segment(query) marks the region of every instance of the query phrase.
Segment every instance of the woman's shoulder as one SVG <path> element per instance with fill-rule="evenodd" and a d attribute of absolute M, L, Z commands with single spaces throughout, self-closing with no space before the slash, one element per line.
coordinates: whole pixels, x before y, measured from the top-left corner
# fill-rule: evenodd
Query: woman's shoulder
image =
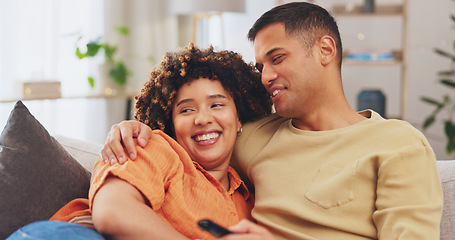
<path fill-rule="evenodd" d="M 137 148 L 138 154 L 138 158 L 144 158 L 148 161 L 161 162 L 165 162 L 167 166 L 170 163 L 174 164 L 181 163 L 191 163 L 191 159 L 187 153 L 180 144 L 177 143 L 177 141 L 162 131 L 160 130 L 153 130 L 149 141 L 146 146 L 143 148 L 137 145 L 136 150 Z"/>
<path fill-rule="evenodd" d="M 178 144 L 176 140 L 171 137 L 167 134 L 160 130 L 153 130 L 150 138 L 145 148 L 168 147 L 172 149 L 180 151 L 180 150 L 184 149 Z M 137 141 L 136 144 L 139 147 L 137 144 Z"/>

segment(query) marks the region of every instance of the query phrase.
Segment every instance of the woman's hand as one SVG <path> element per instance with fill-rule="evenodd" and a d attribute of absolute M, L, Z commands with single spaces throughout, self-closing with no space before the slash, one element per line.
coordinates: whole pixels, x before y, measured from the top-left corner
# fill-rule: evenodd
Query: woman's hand
<path fill-rule="evenodd" d="M 113 125 L 106 139 L 105 144 L 101 152 L 104 162 L 107 163 L 113 164 L 117 162 L 121 164 L 125 163 L 127 160 L 126 154 L 131 160 L 135 160 L 137 155 L 133 138 L 137 138 L 138 146 L 145 147 L 150 138 L 152 131 L 150 127 L 138 121 L 134 120 L 130 120 L 128 121 L 122 121 L 121 123 Z"/>
<path fill-rule="evenodd" d="M 228 229 L 235 233 L 226 235 L 221 238 L 218 239 L 223 240 L 273 240 L 275 239 L 273 235 L 265 228 L 245 219 L 243 220 L 242 220 L 237 224 Z"/>

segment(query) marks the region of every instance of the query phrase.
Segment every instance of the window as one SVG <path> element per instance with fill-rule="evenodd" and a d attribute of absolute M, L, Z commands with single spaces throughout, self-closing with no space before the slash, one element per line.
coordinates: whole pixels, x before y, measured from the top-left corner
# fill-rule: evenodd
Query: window
<path fill-rule="evenodd" d="M 89 89 L 86 79 L 91 68 L 86 61 L 79 61 L 74 54 L 78 34 L 84 34 L 89 40 L 103 35 L 103 0 L 16 0 L 12 1 L 0 1 L 0 86 L 0 99 L 9 99 L 20 98 L 21 82 L 28 81 L 62 81 L 62 95 L 85 94 Z"/>

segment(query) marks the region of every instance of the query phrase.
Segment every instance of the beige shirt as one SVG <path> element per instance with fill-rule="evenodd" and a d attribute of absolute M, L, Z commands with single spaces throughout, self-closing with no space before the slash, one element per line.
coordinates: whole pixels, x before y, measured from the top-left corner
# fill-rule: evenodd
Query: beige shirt
<path fill-rule="evenodd" d="M 256 201 L 252 215 L 259 223 L 265 226 L 280 239 L 408 239 L 439 239 L 439 226 L 443 203 L 442 192 L 434 154 L 424 135 L 404 121 L 384 119 L 374 112 L 366 111 L 361 114 L 372 115 L 369 119 L 348 127 L 327 131 L 304 131 L 293 127 L 291 120 L 282 118 L 275 115 L 243 127 L 243 133 L 237 142 L 234 154 L 234 161 L 239 171 L 243 171 L 256 186 Z"/>

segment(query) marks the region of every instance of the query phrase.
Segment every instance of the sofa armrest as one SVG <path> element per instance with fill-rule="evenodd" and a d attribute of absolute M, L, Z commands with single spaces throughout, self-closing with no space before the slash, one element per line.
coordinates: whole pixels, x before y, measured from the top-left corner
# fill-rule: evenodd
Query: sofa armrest
<path fill-rule="evenodd" d="M 440 227 L 440 240 L 446 240 L 453 239 L 454 235 L 455 223 L 455 160 L 438 160 L 437 165 L 441 181 L 444 197 L 444 201 L 443 212 Z"/>

